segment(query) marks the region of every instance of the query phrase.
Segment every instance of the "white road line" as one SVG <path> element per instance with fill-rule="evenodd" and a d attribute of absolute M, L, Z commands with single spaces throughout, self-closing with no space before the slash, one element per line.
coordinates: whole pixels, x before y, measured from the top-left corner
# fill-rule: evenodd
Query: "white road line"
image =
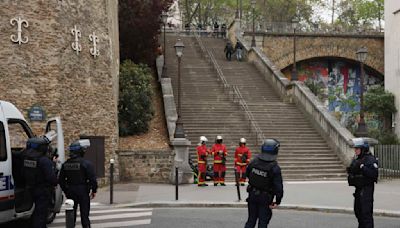
<path fill-rule="evenodd" d="M 92 210 L 91 209 L 90 214 L 100 214 L 114 212 L 139 212 L 152 211 L 152 208 L 126 208 L 124 209 L 118 209 L 100 210 Z M 62 216 L 66 215 L 65 214 L 65 212 L 61 212 L 57 215 Z M 78 215 L 79 213 L 79 208 L 78 210 Z"/>
<path fill-rule="evenodd" d="M 151 219 L 145 219 L 143 220 L 128 221 L 118 222 L 112 222 L 95 224 L 91 224 L 91 227 L 96 228 L 112 228 L 129 227 L 141 225 L 146 225 L 151 224 Z M 55 228 L 65 228 L 65 225 L 60 225 L 62 226 L 50 226 L 48 227 Z M 77 228 L 81 228 L 81 226 L 79 225 L 74 226 Z"/>
<path fill-rule="evenodd" d="M 117 214 L 107 215 L 91 216 L 89 217 L 91 221 L 105 220 L 109 219 L 113 219 L 132 218 L 148 216 L 152 216 L 152 212 L 142 212 L 138 213 L 133 213 Z M 54 220 L 53 223 L 60 223 L 65 222 L 65 218 L 58 218 Z M 77 220 L 76 221 L 77 223 L 80 222 L 80 217 L 77 216 Z"/>

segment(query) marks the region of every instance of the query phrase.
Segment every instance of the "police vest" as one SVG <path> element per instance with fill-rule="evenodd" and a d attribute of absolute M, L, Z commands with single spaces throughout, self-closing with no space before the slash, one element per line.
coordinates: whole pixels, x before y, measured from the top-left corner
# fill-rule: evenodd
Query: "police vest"
<path fill-rule="evenodd" d="M 250 167 L 249 180 L 249 184 L 253 187 L 259 190 L 268 192 L 271 191 L 272 185 L 272 176 L 273 178 L 272 168 L 277 164 L 276 162 L 272 162 L 268 163 L 258 160 L 253 163 L 255 164 Z"/>
<path fill-rule="evenodd" d="M 26 186 L 29 187 L 37 187 L 44 186 L 45 184 L 45 178 L 43 173 L 40 168 L 39 164 L 39 160 L 43 155 L 42 154 L 31 149 L 27 151 L 26 150 L 26 155 L 23 162 L 23 175 L 25 179 Z"/>
<path fill-rule="evenodd" d="M 63 168 L 65 175 L 67 179 L 66 181 L 67 185 L 80 185 L 87 184 L 86 172 L 85 168 L 83 164 L 83 158 L 73 158 L 75 159 L 70 159 L 66 162 L 63 164 Z"/>
<path fill-rule="evenodd" d="M 372 155 L 367 154 L 369 155 L 365 155 L 363 159 L 358 160 L 354 160 L 349 168 L 348 177 L 348 182 L 349 186 L 359 187 L 363 187 L 369 185 L 373 185 L 377 180 L 376 178 L 372 178 L 364 176 L 362 173 L 362 171 L 359 166 L 363 163 L 365 166 L 366 159 L 370 159 L 370 162 L 377 164 L 378 162 L 376 158 Z"/>

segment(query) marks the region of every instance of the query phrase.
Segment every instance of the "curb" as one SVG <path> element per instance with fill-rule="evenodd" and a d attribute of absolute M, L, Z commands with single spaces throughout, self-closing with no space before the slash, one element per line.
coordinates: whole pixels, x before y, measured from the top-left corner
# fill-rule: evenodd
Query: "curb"
<path fill-rule="evenodd" d="M 217 208 L 215 207 L 224 208 L 247 208 L 247 202 L 231 202 L 233 203 L 225 202 L 200 202 L 178 201 L 156 201 L 152 202 L 143 202 L 124 204 L 117 204 L 112 207 L 118 208 L 125 207 L 140 207 L 149 208 L 147 207 L 156 208 L 182 208 L 186 207 L 205 208 Z M 329 213 L 350 214 L 354 214 L 353 208 L 337 207 L 320 206 L 306 205 L 299 205 L 281 204 L 277 210 L 288 210 L 305 211 L 309 211 Z M 374 216 L 391 217 L 400 218 L 400 211 L 394 211 L 378 209 L 374 209 Z"/>

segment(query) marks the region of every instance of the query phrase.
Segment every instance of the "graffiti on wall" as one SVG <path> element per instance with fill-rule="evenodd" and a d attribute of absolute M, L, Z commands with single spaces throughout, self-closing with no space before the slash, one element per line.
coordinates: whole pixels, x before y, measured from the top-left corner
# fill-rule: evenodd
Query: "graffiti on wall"
<path fill-rule="evenodd" d="M 325 60 L 304 61 L 298 64 L 298 80 L 307 82 L 311 82 L 320 89 L 318 97 L 322 100 L 326 107 L 340 122 L 344 126 L 351 128 L 355 128 L 357 121 L 357 116 L 360 110 L 360 76 L 361 74 L 359 65 L 349 62 L 338 60 Z M 382 79 L 374 75 L 370 75 L 366 72 L 364 79 L 365 91 L 367 91 L 369 87 L 384 83 Z M 371 116 L 366 120 L 368 124 L 380 126 Z M 291 76 L 291 70 L 288 69 L 283 72 L 289 79 Z"/>

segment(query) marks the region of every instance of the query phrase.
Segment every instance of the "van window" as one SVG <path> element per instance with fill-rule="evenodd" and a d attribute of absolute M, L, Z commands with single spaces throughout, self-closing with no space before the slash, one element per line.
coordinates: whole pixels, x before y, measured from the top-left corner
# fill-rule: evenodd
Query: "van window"
<path fill-rule="evenodd" d="M 6 145 L 5 133 L 4 126 L 2 122 L 0 122 L 0 161 L 4 161 L 7 160 L 7 156 Z"/>
<path fill-rule="evenodd" d="M 26 146 L 26 143 L 29 138 L 29 136 L 22 124 L 19 122 L 8 121 L 8 126 L 10 139 L 10 143 L 11 151 L 14 152 L 23 150 Z"/>

